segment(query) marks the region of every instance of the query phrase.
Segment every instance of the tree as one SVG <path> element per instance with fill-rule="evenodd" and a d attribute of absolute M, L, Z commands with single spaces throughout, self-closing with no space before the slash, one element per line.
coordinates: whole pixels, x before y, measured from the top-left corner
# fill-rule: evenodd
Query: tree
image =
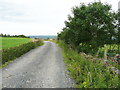
<path fill-rule="evenodd" d="M 116 26 L 114 25 L 116 24 L 115 19 L 115 13 L 111 12 L 111 6 L 107 4 L 104 4 L 100 2 L 97 2 L 86 5 L 84 4 L 80 4 L 80 6 L 77 6 L 72 9 L 72 16 L 69 15 L 67 21 L 65 21 L 65 27 L 64 27 L 62 32 L 58 34 L 59 38 L 63 40 L 66 43 L 70 45 L 72 45 L 72 47 L 80 47 L 81 44 L 83 46 L 80 48 L 84 47 L 89 48 L 86 50 L 91 49 L 93 52 L 98 50 L 99 48 L 104 46 L 104 44 L 109 44 L 113 43 L 112 38 L 116 36 L 115 29 Z"/>
<path fill-rule="evenodd" d="M 3 37 L 3 34 L 1 32 L 0 37 Z"/>

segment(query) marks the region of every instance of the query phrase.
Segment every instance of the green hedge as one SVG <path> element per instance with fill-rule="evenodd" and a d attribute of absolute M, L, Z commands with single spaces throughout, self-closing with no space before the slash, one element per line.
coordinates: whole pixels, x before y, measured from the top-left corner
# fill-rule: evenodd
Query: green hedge
<path fill-rule="evenodd" d="M 38 46 L 42 45 L 44 43 L 41 41 L 37 41 L 35 42 L 31 42 L 23 44 L 19 46 L 6 49 L 3 49 L 2 52 L 2 64 L 6 64 L 4 63 L 7 62 L 11 60 L 13 60 L 18 57 L 19 57 L 25 53 L 31 50 L 32 49 L 33 49 Z"/>

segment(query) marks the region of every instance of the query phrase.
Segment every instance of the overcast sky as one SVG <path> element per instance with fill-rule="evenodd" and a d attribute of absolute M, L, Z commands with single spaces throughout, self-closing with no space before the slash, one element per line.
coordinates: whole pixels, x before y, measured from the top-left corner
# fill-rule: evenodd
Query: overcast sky
<path fill-rule="evenodd" d="M 64 26 L 64 21 L 67 20 L 67 15 L 71 13 L 71 8 L 76 5 L 78 5 L 84 1 L 84 3 L 87 3 L 95 1 L 93 0 L 0 0 L 0 33 L 7 34 L 15 35 L 16 34 L 33 35 L 57 35 L 57 32 L 60 32 Z M 117 11 L 118 7 L 118 1 L 120 1 L 120 0 L 101 0 L 102 2 L 106 2 L 112 5 L 112 9 L 115 11 Z"/>

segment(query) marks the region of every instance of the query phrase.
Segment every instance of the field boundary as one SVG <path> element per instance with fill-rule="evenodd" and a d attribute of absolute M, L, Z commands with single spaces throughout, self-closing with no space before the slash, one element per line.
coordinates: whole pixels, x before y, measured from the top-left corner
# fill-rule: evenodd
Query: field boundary
<path fill-rule="evenodd" d="M 8 49 L 4 49 L 0 50 L 1 53 L 2 51 L 2 62 L 1 60 L 2 64 L 1 66 L 4 67 L 5 66 L 12 61 L 17 58 L 26 53 L 32 49 L 33 49 L 39 46 L 43 45 L 43 41 L 41 40 L 35 40 L 37 41 L 33 42 L 32 41 L 18 46 L 9 48 Z"/>

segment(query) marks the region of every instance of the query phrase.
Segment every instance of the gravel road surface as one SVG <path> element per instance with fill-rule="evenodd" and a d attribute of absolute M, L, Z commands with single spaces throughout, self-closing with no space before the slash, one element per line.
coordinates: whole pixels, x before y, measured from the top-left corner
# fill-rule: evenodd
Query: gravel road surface
<path fill-rule="evenodd" d="M 9 88 L 69 88 L 73 86 L 73 80 L 70 79 L 66 72 L 65 64 L 64 64 L 62 55 L 61 54 L 61 50 L 55 43 L 47 41 L 45 41 L 43 46 L 40 46 L 35 49 L 32 50 L 22 56 L 11 63 L 6 67 L 2 69 L 2 87 Z"/>

